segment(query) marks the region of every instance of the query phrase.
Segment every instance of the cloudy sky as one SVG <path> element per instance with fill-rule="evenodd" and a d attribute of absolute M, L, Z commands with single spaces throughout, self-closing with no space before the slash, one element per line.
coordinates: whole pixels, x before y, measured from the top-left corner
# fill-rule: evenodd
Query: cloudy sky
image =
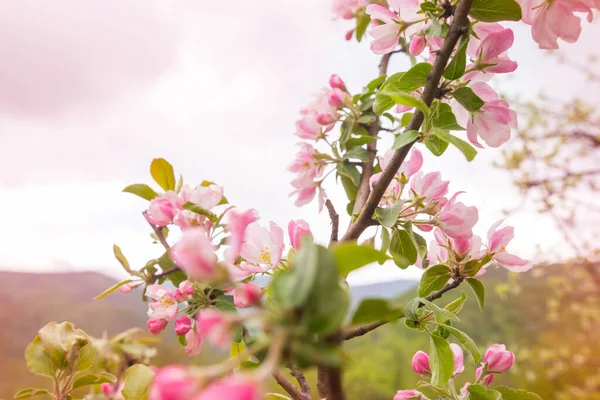
<path fill-rule="evenodd" d="M 146 202 L 120 191 L 129 183 L 150 182 L 148 167 L 152 157 L 166 157 L 190 184 L 206 179 L 222 184 L 230 201 L 244 208 L 255 207 L 263 218 L 286 226 L 289 219 L 303 218 L 311 223 L 318 239 L 327 240 L 329 221 L 325 214 L 318 214 L 314 204 L 297 210 L 288 197 L 290 175 L 285 171 L 295 152 L 294 122 L 299 111 L 334 72 L 340 74 L 354 92 L 377 75 L 377 60 L 365 43 L 345 42 L 342 35 L 349 27 L 345 21 L 332 21 L 328 0 L 192 1 L 163 2 L 156 0 L 23 0 L 0 2 L 0 144 L 0 196 L 3 211 L 0 235 L 0 268 L 50 271 L 95 269 L 118 277 L 120 270 L 112 255 L 112 243 L 118 243 L 134 265 L 141 266 L 161 251 L 148 238 L 149 229 L 140 213 Z M 500 210 L 522 205 L 506 174 L 490 166 L 498 151 L 487 148 L 469 165 L 457 151 L 449 150 L 442 158 L 426 157 L 425 171 L 442 170 L 444 178 L 452 180 L 451 190 L 466 190 L 463 201 L 480 207 L 480 234 L 502 215 Z M 516 26 L 517 41 L 510 54 L 521 66 L 511 78 L 494 82 L 502 92 L 532 99 L 541 90 L 563 99 L 585 91 L 585 81 L 553 64 L 531 41 L 528 26 Z M 525 257 L 534 256 L 537 243 L 549 249 L 561 242 L 551 222 L 538 216 L 526 204 L 509 220 L 518 230 L 512 250 Z M 393 266 L 376 267 L 357 272 L 351 280 L 361 282 L 418 276 L 418 270 L 402 272 Z M 569 57 L 584 56 L 600 33 L 599 25 L 586 25 L 579 44 L 566 46 Z M 392 72 L 406 69 L 406 61 L 400 55 L 392 63 Z M 346 203 L 333 187 L 329 192 L 341 211 Z"/>

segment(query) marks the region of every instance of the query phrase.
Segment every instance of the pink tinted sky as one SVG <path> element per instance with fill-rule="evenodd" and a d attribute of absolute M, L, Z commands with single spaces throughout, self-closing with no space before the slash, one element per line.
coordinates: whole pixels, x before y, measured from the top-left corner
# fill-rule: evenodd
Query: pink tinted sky
<path fill-rule="evenodd" d="M 371 54 L 366 44 L 346 43 L 343 38 L 347 22 L 331 20 L 328 0 L 278 1 L 161 2 L 156 0 L 57 0 L 50 2 L 23 0 L 0 3 L 0 56 L 4 61 L 0 67 L 0 169 L 0 197 L 4 206 L 3 228 L 0 232 L 0 267 L 17 270 L 97 269 L 117 276 L 120 272 L 111 250 L 113 242 L 120 245 L 133 264 L 140 266 L 161 251 L 148 238 L 148 228 L 140 214 L 145 202 L 119 191 L 129 183 L 149 182 L 148 164 L 157 155 L 169 159 L 190 184 L 206 179 L 222 183 L 230 200 L 239 206 L 257 208 L 263 218 L 285 225 L 290 218 L 306 218 L 320 239 L 327 239 L 329 222 L 325 214 L 318 215 L 314 204 L 298 210 L 288 197 L 290 177 L 285 171 L 295 152 L 294 122 L 298 111 L 335 71 L 356 91 L 376 74 L 377 57 Z M 491 162 L 500 153 L 487 148 L 470 165 L 453 149 L 441 158 L 426 157 L 425 171 L 441 169 L 454 190 L 466 190 L 463 201 L 480 206 L 480 235 L 501 215 L 500 210 L 521 204 L 506 174 L 491 167 Z M 510 53 L 521 65 L 512 78 L 495 82 L 498 90 L 531 98 L 542 89 L 560 99 L 585 91 L 584 79 L 564 72 L 535 47 L 525 26 L 515 28 L 518 41 Z M 537 244 L 552 249 L 561 241 L 551 222 L 532 213 L 527 205 L 508 221 L 518 228 L 513 250 L 524 256 L 533 256 Z M 402 273 L 392 266 L 361 270 L 352 277 L 355 283 L 419 275 L 417 269 Z M 584 56 L 600 33 L 598 24 L 585 26 L 582 38 L 577 45 L 562 45 L 572 57 Z M 392 62 L 392 72 L 406 68 L 406 61 L 400 57 Z M 344 197 L 332 188 L 329 194 L 342 210 Z"/>

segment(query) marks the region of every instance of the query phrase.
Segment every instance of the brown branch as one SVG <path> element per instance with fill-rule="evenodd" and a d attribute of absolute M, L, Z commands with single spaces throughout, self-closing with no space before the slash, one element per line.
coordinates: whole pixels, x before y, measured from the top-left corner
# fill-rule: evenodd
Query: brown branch
<path fill-rule="evenodd" d="M 339 214 L 337 213 L 333 204 L 328 198 L 325 203 L 326 208 L 327 207 L 331 222 L 332 227 L 331 228 L 330 243 L 334 243 L 338 241 L 339 221 Z"/>
<path fill-rule="evenodd" d="M 456 9 L 454 19 L 447 35 L 436 57 L 432 70 L 429 75 L 420 99 L 429 107 L 436 96 L 441 78 L 453 50 L 459 39 L 467 31 L 468 15 L 473 0 L 461 0 Z M 382 173 L 381 177 L 374 185 L 357 220 L 352 224 L 342 239 L 342 241 L 356 240 L 367 227 L 367 223 L 371 218 L 386 189 L 403 162 L 415 141 L 395 151 L 387 167 Z M 424 120 L 424 114 L 418 109 L 413 115 L 405 131 L 414 130 L 418 131 Z M 357 194 L 355 209 L 359 199 Z"/>
<path fill-rule="evenodd" d="M 167 251 L 171 248 L 163 234 L 161 227 L 159 227 L 153 224 L 148 221 L 149 225 L 153 228 L 154 233 L 159 241 Z M 146 217 L 146 212 L 143 212 L 144 216 L 145 219 Z"/>
<path fill-rule="evenodd" d="M 307 400 L 303 393 L 289 380 L 279 371 L 272 372 L 272 375 L 278 384 L 291 396 L 293 400 Z"/>
<path fill-rule="evenodd" d="M 293 365 L 288 365 L 291 374 L 297 381 L 299 385 L 306 400 L 310 400 L 312 398 L 311 389 L 310 385 L 302 371 L 297 367 Z"/>

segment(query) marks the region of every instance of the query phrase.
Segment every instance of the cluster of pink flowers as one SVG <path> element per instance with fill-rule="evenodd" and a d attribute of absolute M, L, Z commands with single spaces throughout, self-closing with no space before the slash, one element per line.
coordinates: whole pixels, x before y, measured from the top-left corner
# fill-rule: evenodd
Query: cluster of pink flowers
<path fill-rule="evenodd" d="M 346 19 L 351 19 L 355 17 L 358 10 L 365 7 L 371 0 L 333 0 L 332 5 L 332 10 L 335 19 L 341 18 Z"/>
<path fill-rule="evenodd" d="M 176 318 L 179 312 L 179 304 L 184 303 L 194 294 L 194 288 L 190 281 L 185 280 L 173 291 L 161 285 L 152 284 L 146 287 L 146 295 L 150 300 L 148 314 L 149 318 L 147 322 L 147 326 L 151 333 L 157 334 L 164 330 L 168 323 Z M 189 324 L 189 318 L 184 315 L 175 322 L 175 331 L 180 334 L 181 326 L 187 318 Z"/>

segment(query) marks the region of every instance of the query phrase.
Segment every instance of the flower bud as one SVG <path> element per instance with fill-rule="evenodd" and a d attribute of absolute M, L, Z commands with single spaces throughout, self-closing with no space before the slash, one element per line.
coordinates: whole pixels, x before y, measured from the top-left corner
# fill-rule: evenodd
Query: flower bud
<path fill-rule="evenodd" d="M 415 372 L 420 375 L 427 376 L 431 374 L 430 361 L 429 355 L 422 351 L 417 351 L 412 359 L 412 367 Z"/>
<path fill-rule="evenodd" d="M 316 120 L 318 124 L 323 125 L 328 125 L 334 122 L 335 121 L 333 117 L 331 115 L 327 114 L 319 114 Z"/>
<path fill-rule="evenodd" d="M 113 394 L 115 390 L 114 385 L 110 383 L 105 383 L 107 382 L 100 384 L 100 389 L 103 394 L 107 396 L 109 396 Z"/>
<path fill-rule="evenodd" d="M 421 393 L 414 390 L 402 390 L 397 392 L 393 399 L 394 400 L 419 400 L 424 399 L 423 395 Z"/>
<path fill-rule="evenodd" d="M 458 344 L 452 343 L 450 346 L 454 359 L 454 364 L 453 375 L 457 375 L 461 374 L 464 370 L 464 355 L 462 349 Z"/>
<path fill-rule="evenodd" d="M 424 37 L 422 36 L 415 36 L 410 43 L 409 48 L 409 53 L 414 56 L 417 56 L 421 54 L 424 50 L 426 45 L 426 41 Z"/>
<path fill-rule="evenodd" d="M 347 31 L 345 35 L 345 39 L 346 41 L 350 41 L 352 38 L 354 33 L 354 29 Z"/>
<path fill-rule="evenodd" d="M 307 222 L 303 220 L 296 220 L 292 221 L 288 224 L 288 232 L 292 246 L 294 250 L 298 250 L 300 247 L 302 239 L 305 235 L 310 235 L 311 239 L 313 236 L 309 226 Z"/>
<path fill-rule="evenodd" d="M 151 333 L 155 335 L 159 334 L 162 330 L 164 330 L 168 323 L 168 321 L 163 319 L 155 318 L 150 318 L 147 322 L 147 327 Z"/>
<path fill-rule="evenodd" d="M 218 399 L 237 400 L 253 400 L 263 398 L 263 394 L 261 392 L 260 384 L 253 378 L 237 375 L 239 376 L 231 376 L 215 382 L 206 387 L 194 400 L 214 400 Z"/>
<path fill-rule="evenodd" d="M 261 302 L 262 294 L 263 294 L 262 289 L 259 285 L 252 283 L 246 283 L 236 287 L 233 291 L 234 303 L 236 307 L 241 308 L 249 308 L 253 306 L 257 305 Z"/>
<path fill-rule="evenodd" d="M 331 87 L 334 88 L 341 89 L 339 90 L 347 91 L 344 81 L 337 75 L 333 74 L 330 78 L 329 82 Z"/>
<path fill-rule="evenodd" d="M 499 344 L 492 344 L 486 351 L 484 357 L 484 363 L 485 369 L 489 372 L 498 373 L 502 373 L 508 370 L 514 364 L 515 358 L 514 354 L 506 349 L 505 345 Z"/>
<path fill-rule="evenodd" d="M 198 383 L 187 371 L 183 366 L 165 366 L 159 370 L 152 381 L 149 391 L 148 400 L 181 400 L 192 399 L 197 390 Z"/>
<path fill-rule="evenodd" d="M 175 333 L 178 335 L 185 335 L 191 328 L 191 321 L 187 315 L 182 315 L 180 318 L 175 321 Z"/>
<path fill-rule="evenodd" d="M 494 374 L 487 374 L 482 377 L 483 371 L 484 373 L 483 368 L 480 367 L 476 369 L 476 377 L 481 383 L 482 384 L 486 386 L 490 386 L 494 379 Z"/>

